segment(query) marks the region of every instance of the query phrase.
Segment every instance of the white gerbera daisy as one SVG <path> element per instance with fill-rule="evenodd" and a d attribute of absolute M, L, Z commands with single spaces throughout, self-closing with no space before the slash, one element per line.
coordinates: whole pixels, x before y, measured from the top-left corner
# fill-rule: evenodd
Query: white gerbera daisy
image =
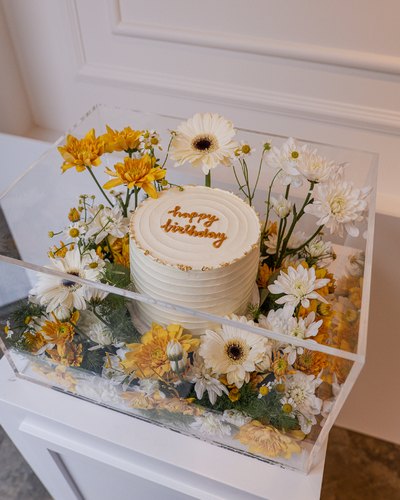
<path fill-rule="evenodd" d="M 359 231 L 355 226 L 356 221 L 362 222 L 364 218 L 363 214 L 368 206 L 368 202 L 364 200 L 371 193 L 372 187 L 365 187 L 361 189 L 355 189 L 353 183 L 343 180 L 342 168 L 338 173 L 327 179 L 326 183 L 319 184 L 313 192 L 314 198 L 314 202 L 306 206 L 304 211 L 319 218 L 316 224 L 320 226 L 323 225 L 330 229 L 331 234 L 339 232 L 340 236 L 344 234 L 343 230 L 344 228 L 350 236 L 358 237 Z"/>
<path fill-rule="evenodd" d="M 289 138 L 280 150 L 273 146 L 269 151 L 265 153 L 263 159 L 268 166 L 278 171 L 278 177 L 282 185 L 287 185 L 291 184 L 294 188 L 302 186 L 303 178 L 299 171 L 296 168 L 297 164 L 307 150 L 307 145 L 300 147 L 295 139 Z"/>
<path fill-rule="evenodd" d="M 305 434 L 309 433 L 312 425 L 316 423 L 315 415 L 319 414 L 322 407 L 323 401 L 315 395 L 316 388 L 322 383 L 322 379 L 317 378 L 313 375 L 307 375 L 299 371 L 288 377 L 284 382 L 286 398 L 291 398 L 294 402 L 301 429 Z"/>
<path fill-rule="evenodd" d="M 171 146 L 171 159 L 176 160 L 175 167 L 189 161 L 193 167 L 202 166 L 203 172 L 207 175 L 211 169 L 216 167 L 220 163 L 226 166 L 231 166 L 230 160 L 234 155 L 235 151 L 238 147 L 237 142 L 231 140 L 236 133 L 233 124 L 220 115 L 210 113 L 202 114 L 196 113 L 194 117 L 181 124 L 177 130 L 177 134 L 172 141 Z"/>
<path fill-rule="evenodd" d="M 218 331 L 207 330 L 201 338 L 201 343 L 199 348 L 199 352 L 204 359 L 205 365 L 216 373 L 226 374 L 228 384 L 234 384 L 240 389 L 244 382 L 248 383 L 250 379 L 250 373 L 256 371 L 256 364 L 263 362 L 265 354 L 266 345 L 263 337 L 231 326 L 223 325 L 222 330 Z M 254 325 L 254 321 L 249 321 L 244 317 L 239 317 L 232 315 L 231 319 L 245 324 Z"/>
<path fill-rule="evenodd" d="M 116 205 L 112 208 L 105 207 L 101 209 L 97 206 L 88 209 L 93 218 L 87 224 L 88 229 L 86 233 L 86 242 L 95 235 L 95 243 L 98 244 L 109 234 L 118 238 L 123 238 L 128 231 L 129 219 L 124 217 L 120 208 Z"/>
<path fill-rule="evenodd" d="M 209 399 L 212 404 L 215 404 L 217 396 L 221 396 L 223 391 L 229 396 L 229 392 L 225 385 L 219 381 L 219 374 L 213 372 L 211 368 L 205 368 L 204 361 L 197 351 L 194 355 L 194 360 L 193 365 L 186 377 L 188 381 L 195 384 L 195 390 L 198 400 L 202 399 L 205 391 L 207 391 Z"/>
<path fill-rule="evenodd" d="M 71 311 L 75 308 L 79 310 L 86 309 L 85 295 L 88 300 L 90 295 L 86 290 L 91 288 L 68 279 L 42 273 L 38 273 L 39 280 L 35 287 L 30 293 L 34 294 L 41 304 L 47 306 L 46 311 L 48 313 L 54 311 L 57 307 L 62 306 Z M 92 261 L 92 255 L 90 251 L 81 258 L 78 246 L 76 248 L 67 252 L 64 258 L 50 258 L 52 264 L 44 267 L 65 273 L 75 277 L 79 277 L 98 282 L 99 280 L 99 268 L 92 269 L 88 266 Z"/>
<path fill-rule="evenodd" d="M 288 268 L 287 273 L 281 272 L 274 284 L 268 286 L 269 291 L 274 294 L 286 294 L 276 300 L 276 304 L 284 304 L 284 309 L 290 317 L 292 315 L 296 307 L 300 303 L 304 308 L 308 308 L 310 304 L 310 299 L 316 299 L 327 304 L 329 303 L 315 291 L 329 283 L 330 279 L 316 279 L 315 270 L 314 268 L 307 269 L 300 265 L 297 270 L 292 267 Z"/>

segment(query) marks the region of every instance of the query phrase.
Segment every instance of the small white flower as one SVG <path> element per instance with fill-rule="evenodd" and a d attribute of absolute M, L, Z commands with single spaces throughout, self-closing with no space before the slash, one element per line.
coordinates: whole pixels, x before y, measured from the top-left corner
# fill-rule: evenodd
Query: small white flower
<path fill-rule="evenodd" d="M 210 368 L 206 368 L 203 360 L 197 351 L 194 355 L 194 360 L 193 365 L 186 377 L 188 381 L 195 384 L 195 390 L 198 400 L 202 399 L 205 391 L 207 391 L 209 399 L 212 404 L 215 404 L 217 397 L 222 395 L 222 391 L 229 396 L 229 392 L 225 385 L 219 381 L 219 374 L 214 373 Z"/>
<path fill-rule="evenodd" d="M 333 176 L 328 178 L 326 182 L 319 184 L 313 192 L 314 198 L 314 202 L 306 206 L 304 211 L 319 218 L 316 224 L 320 226 L 323 225 L 330 229 L 331 234 L 338 232 L 342 237 L 345 229 L 350 236 L 357 237 L 360 231 L 354 226 L 356 221 L 362 222 L 364 219 L 364 213 L 368 206 L 368 202 L 364 199 L 371 193 L 372 187 L 365 187 L 361 189 L 355 189 L 353 183 L 343 180 L 343 172 L 341 168 L 340 171 Z"/>
<path fill-rule="evenodd" d="M 284 218 L 288 216 L 291 213 L 293 204 L 282 195 L 281 194 L 278 200 L 277 200 L 273 197 L 271 197 L 272 208 L 274 212 L 279 216 L 277 217 Z"/>
<path fill-rule="evenodd" d="M 320 239 L 315 239 L 309 243 L 305 248 L 306 252 L 313 258 L 317 258 L 321 257 L 325 255 L 331 255 L 333 252 L 331 244 L 331 242 L 324 242 Z"/>
<path fill-rule="evenodd" d="M 288 268 L 287 273 L 281 272 L 274 284 L 268 286 L 268 290 L 274 294 L 286 294 L 276 300 L 276 304 L 284 304 L 284 309 L 291 317 L 297 305 L 301 303 L 304 308 L 308 308 L 310 304 L 310 299 L 316 299 L 327 304 L 329 303 L 315 291 L 329 283 L 330 279 L 316 279 L 314 267 L 307 269 L 300 265 L 297 270 L 292 267 Z"/>
<path fill-rule="evenodd" d="M 184 350 L 183 355 L 183 356 L 180 360 L 176 361 L 170 361 L 171 370 L 175 373 L 179 374 L 185 372 L 187 364 L 187 359 L 188 359 L 186 350 L 185 352 Z"/>
<path fill-rule="evenodd" d="M 161 391 L 160 390 L 160 383 L 159 379 L 140 379 L 139 384 L 140 390 L 144 392 L 148 397 L 152 397 L 157 391 L 161 398 L 165 399 L 165 394 Z"/>
<path fill-rule="evenodd" d="M 8 320 L 7 319 L 6 326 L 6 334 L 7 332 L 6 338 L 8 339 L 13 337 L 11 336 L 15 333 L 14 332 L 11 328 L 10 325 L 10 321 Z"/>
<path fill-rule="evenodd" d="M 80 238 L 84 237 L 86 233 L 87 229 L 87 225 L 84 221 L 80 220 L 70 225 L 71 226 L 64 227 L 64 230 L 62 234 L 63 240 L 68 241 L 72 240 L 73 241 L 78 242 Z"/>
<path fill-rule="evenodd" d="M 158 148 L 158 149 L 162 150 L 162 143 L 160 135 L 154 130 L 145 130 L 138 140 L 140 140 L 140 144 L 139 149 L 141 149 L 143 153 L 147 150 Z"/>
<path fill-rule="evenodd" d="M 319 414 L 322 407 L 323 401 L 316 396 L 315 392 L 317 388 L 322 383 L 322 379 L 317 378 L 313 375 L 307 375 L 299 371 L 295 374 L 290 376 L 284 381 L 285 391 L 285 396 L 292 399 L 296 406 L 296 412 L 302 430 L 306 435 L 310 432 L 312 425 L 316 423 L 315 415 Z"/>
<path fill-rule="evenodd" d="M 96 401 L 100 403 L 112 403 L 113 405 L 118 404 L 120 407 L 121 400 L 116 389 L 116 385 L 110 381 L 106 379 L 95 376 L 96 377 L 85 379 L 87 378 L 83 378 L 79 380 L 76 386 L 76 391 L 78 394 Z"/>
<path fill-rule="evenodd" d="M 256 151 L 255 148 L 253 148 L 249 145 L 247 141 L 241 140 L 240 143 L 235 151 L 234 155 L 234 159 L 242 159 L 249 156 Z"/>
<path fill-rule="evenodd" d="M 252 420 L 252 418 L 247 416 L 245 413 L 232 409 L 228 409 L 230 410 L 225 410 L 222 416 L 223 419 L 227 422 L 239 428 L 248 423 Z"/>
<path fill-rule="evenodd" d="M 93 218 L 87 223 L 88 230 L 86 234 L 86 241 L 95 236 L 95 243 L 98 244 L 109 234 L 118 238 L 123 238 L 128 231 L 129 219 L 124 217 L 123 217 L 121 209 L 116 205 L 112 208 L 105 207 L 107 208 L 100 209 L 96 206 L 88 209 Z"/>
<path fill-rule="evenodd" d="M 271 150 L 265 153 L 263 158 L 268 166 L 278 171 L 278 177 L 282 185 L 287 185 L 291 184 L 294 188 L 302 186 L 303 181 L 303 177 L 296 168 L 299 161 L 307 150 L 307 145 L 300 147 L 295 139 L 289 137 L 288 141 L 284 144 L 280 150 L 276 147 L 272 147 Z"/>
<path fill-rule="evenodd" d="M 196 429 L 202 434 L 209 435 L 216 435 L 220 437 L 227 436 L 231 435 L 231 428 L 229 425 L 225 425 L 221 419 L 216 415 L 210 412 L 206 412 L 201 418 L 196 420 L 191 426 Z"/>
<path fill-rule="evenodd" d="M 97 344 L 97 345 L 89 348 L 89 350 L 96 350 L 112 344 L 113 340 L 111 332 L 103 323 L 99 321 L 99 322 L 92 324 L 90 329 L 88 335 L 93 342 Z"/>

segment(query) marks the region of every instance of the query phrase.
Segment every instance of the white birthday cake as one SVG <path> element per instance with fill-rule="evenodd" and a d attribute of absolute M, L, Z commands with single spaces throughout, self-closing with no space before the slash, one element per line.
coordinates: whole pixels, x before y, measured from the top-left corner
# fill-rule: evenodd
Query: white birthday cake
<path fill-rule="evenodd" d="M 184 186 L 183 191 L 176 187 L 161 191 L 156 199 L 147 198 L 132 215 L 130 226 L 130 262 L 132 277 L 136 291 L 154 299 L 221 316 L 233 313 L 241 315 L 245 313 L 251 298 L 258 268 L 259 256 L 260 221 L 254 209 L 236 195 L 220 189 L 201 186 Z M 154 322 L 165 326 L 172 323 L 181 325 L 192 334 L 199 334 L 216 324 L 203 318 L 197 318 L 176 310 L 138 301 L 137 306 L 143 321 L 149 325 Z"/>

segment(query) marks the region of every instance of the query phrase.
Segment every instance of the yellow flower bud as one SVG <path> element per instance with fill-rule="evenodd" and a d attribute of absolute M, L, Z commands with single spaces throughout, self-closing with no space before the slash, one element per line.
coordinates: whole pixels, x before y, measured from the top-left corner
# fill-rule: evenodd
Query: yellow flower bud
<path fill-rule="evenodd" d="M 29 316 L 27 316 L 25 320 L 25 324 L 27 324 L 27 326 L 30 322 L 32 318 Z"/>
<path fill-rule="evenodd" d="M 50 231 L 48 233 L 48 237 L 51 238 L 54 236 L 54 232 Z"/>
<path fill-rule="evenodd" d="M 94 269 L 98 267 L 98 264 L 95 262 L 93 262 L 89 264 L 89 268 L 92 269 Z"/>
<path fill-rule="evenodd" d="M 104 205 L 102 204 L 100 204 L 98 208 L 100 209 L 98 210 L 103 210 L 104 209 Z"/>
<path fill-rule="evenodd" d="M 260 394 L 263 396 L 267 395 L 269 392 L 269 390 L 267 386 L 262 386 L 259 390 Z"/>
<path fill-rule="evenodd" d="M 76 208 L 71 208 L 71 209 L 68 215 L 68 219 L 72 222 L 76 222 L 80 220 L 80 214 Z"/>
<path fill-rule="evenodd" d="M 79 206 L 78 209 L 79 212 L 82 212 L 83 211 L 83 207 L 81 206 Z"/>
<path fill-rule="evenodd" d="M 6 335 L 7 335 L 9 331 L 9 327 L 7 326 L 5 326 L 5 331 Z"/>
<path fill-rule="evenodd" d="M 264 151 L 269 150 L 271 150 L 271 144 L 267 142 L 265 144 L 264 142 L 263 148 L 264 146 Z"/>
<path fill-rule="evenodd" d="M 165 179 L 163 179 L 159 181 L 162 187 L 163 186 L 168 186 L 168 181 Z"/>

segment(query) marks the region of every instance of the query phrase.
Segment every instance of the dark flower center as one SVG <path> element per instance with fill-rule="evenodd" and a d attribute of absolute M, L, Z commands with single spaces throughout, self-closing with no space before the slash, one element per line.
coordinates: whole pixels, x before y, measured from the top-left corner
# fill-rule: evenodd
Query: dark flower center
<path fill-rule="evenodd" d="M 203 151 L 207 150 L 211 147 L 212 143 L 210 139 L 206 137 L 204 138 L 200 138 L 195 141 L 193 145 L 194 145 L 195 149 L 197 149 Z"/>
<path fill-rule="evenodd" d="M 67 288 L 71 288 L 78 284 L 75 282 L 70 280 L 64 279 L 62 281 L 62 285 Z M 79 273 L 76 271 L 72 271 L 68 273 L 68 274 L 79 277 Z M 79 286 L 80 288 L 80 285 Z"/>
<path fill-rule="evenodd" d="M 241 345 L 237 344 L 230 344 L 227 349 L 227 354 L 229 358 L 235 361 L 240 360 L 243 356 L 243 349 Z"/>

